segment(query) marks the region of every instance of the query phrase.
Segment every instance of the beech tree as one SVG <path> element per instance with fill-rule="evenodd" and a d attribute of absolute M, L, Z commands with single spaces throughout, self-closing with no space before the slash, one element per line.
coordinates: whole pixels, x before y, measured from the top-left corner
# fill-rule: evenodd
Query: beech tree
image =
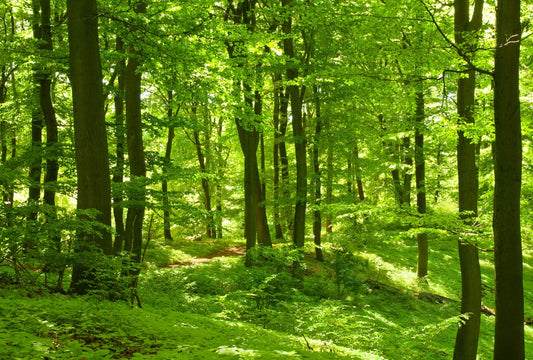
<path fill-rule="evenodd" d="M 87 254 L 99 251 L 108 256 L 112 252 L 111 235 L 108 228 L 111 224 L 111 192 L 107 136 L 105 124 L 101 63 L 98 36 L 98 14 L 95 0 L 68 0 L 67 5 L 69 46 L 70 50 L 70 79 L 72 87 L 77 177 L 77 209 L 82 210 L 96 210 L 95 221 L 103 226 L 90 231 L 79 231 L 74 250 L 78 254 L 72 272 L 71 292 L 84 293 L 99 285 L 96 278 L 97 264 L 91 257 L 86 258 Z"/>
<path fill-rule="evenodd" d="M 457 154 L 459 197 L 459 209 L 460 215 L 468 224 L 473 225 L 478 211 L 478 170 L 476 162 L 476 145 L 474 139 L 468 138 L 465 134 L 464 127 L 474 123 L 476 76 L 476 71 L 471 64 L 467 64 L 465 72 L 466 76 L 460 73 L 457 88 L 457 112 L 459 119 Z M 476 359 L 480 323 L 481 299 L 481 276 L 477 244 L 459 238 L 459 254 L 460 258 L 462 291 L 461 314 L 468 314 L 458 331 L 454 353 L 454 359 Z M 469 1 L 454 1 L 454 22 L 455 40 L 460 53 L 470 57 L 477 43 L 476 36 L 482 25 L 483 9 L 484 0 L 476 0 L 471 20 Z"/>
<path fill-rule="evenodd" d="M 520 0 L 498 0 L 496 7 L 496 45 L 494 62 L 494 105 L 495 139 L 494 149 L 495 173 L 494 207 L 493 220 L 494 242 L 496 320 L 495 325 L 494 360 L 513 359 L 525 359 L 524 338 L 524 310 L 523 269 L 521 240 L 520 205 L 522 154 L 521 127 L 519 87 L 519 60 L 521 37 Z"/>

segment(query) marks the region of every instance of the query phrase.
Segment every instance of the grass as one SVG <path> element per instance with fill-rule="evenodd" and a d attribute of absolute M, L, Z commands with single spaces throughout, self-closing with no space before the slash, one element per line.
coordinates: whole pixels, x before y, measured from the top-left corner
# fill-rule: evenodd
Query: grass
<path fill-rule="evenodd" d="M 456 240 L 438 236 L 430 239 L 429 277 L 422 280 L 416 278 L 416 241 L 402 229 L 374 226 L 357 233 L 341 229 L 326 239 L 326 260 L 323 264 L 312 259 L 312 248 L 307 256 L 307 276 L 303 284 L 294 282 L 288 272 L 287 247 L 282 244 L 262 256 L 271 259 L 251 269 L 244 267 L 241 257 L 217 257 L 213 261 L 172 268 L 163 267 L 193 257 L 205 257 L 223 248 L 243 244 L 238 238 L 219 241 L 183 241 L 172 246 L 153 241 L 145 259 L 150 266 L 141 274 L 138 291 L 144 308 L 132 308 L 126 303 L 100 300 L 94 297 L 73 297 L 47 293 L 40 288 L 30 290 L 13 287 L 0 288 L 0 358 L 19 359 L 111 359 L 115 358 L 152 359 L 209 359 L 214 358 L 261 359 L 448 359 L 452 356 L 459 311 L 460 279 Z M 494 318 L 483 315 L 478 359 L 492 359 Z M 533 268 L 529 265 L 533 252 L 524 250 L 524 281 L 526 317 L 533 317 Z M 480 253 L 485 288 L 484 303 L 493 308 L 493 268 L 490 253 Z M 427 301 L 417 298 L 419 292 L 428 292 L 447 297 L 450 301 Z M 533 354 L 533 331 L 526 325 L 526 354 Z"/>

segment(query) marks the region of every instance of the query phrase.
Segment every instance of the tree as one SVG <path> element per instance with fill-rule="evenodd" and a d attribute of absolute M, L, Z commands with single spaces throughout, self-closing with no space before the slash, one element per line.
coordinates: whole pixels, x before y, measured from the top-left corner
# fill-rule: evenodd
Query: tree
<path fill-rule="evenodd" d="M 271 246 L 271 241 L 265 209 L 262 196 L 257 157 L 257 151 L 259 143 L 259 135 L 262 111 L 262 99 L 258 90 L 254 91 L 249 79 L 242 79 L 238 76 L 233 81 L 234 94 L 236 98 L 240 98 L 235 121 L 238 130 L 239 140 L 244 157 L 244 179 L 245 221 L 245 232 L 247 251 L 256 245 L 256 237 L 260 245 Z M 228 5 L 226 13 L 226 20 L 231 19 L 235 25 L 242 25 L 248 33 L 253 33 L 255 29 L 255 9 L 256 1 L 246 0 L 235 5 L 232 0 Z M 235 60 L 237 69 L 247 71 L 258 70 L 245 68 L 246 55 L 245 48 L 245 39 L 239 39 L 231 42 L 227 41 L 226 46 L 230 60 Z M 248 251 L 246 266 L 252 266 L 251 258 Z"/>
<path fill-rule="evenodd" d="M 294 229 L 293 242 L 296 247 L 302 249 L 305 241 L 305 223 L 307 196 L 307 171 L 306 148 L 306 139 L 303 121 L 302 106 L 302 100 L 305 90 L 296 84 L 299 74 L 299 70 L 296 64 L 296 56 L 294 48 L 294 41 L 292 31 L 292 4 L 293 0 L 282 0 L 282 6 L 287 13 L 282 26 L 282 30 L 286 37 L 283 41 L 284 52 L 288 59 L 287 62 L 286 74 L 288 83 L 287 90 L 290 97 L 290 104 L 292 119 L 293 136 L 295 145 L 296 167 L 296 200 L 294 214 Z M 294 265 L 294 274 L 296 278 L 303 278 L 303 269 L 300 264 L 296 261 Z"/>
<path fill-rule="evenodd" d="M 520 8 L 520 0 L 498 0 L 496 7 L 496 40 L 494 78 L 494 108 L 495 130 L 494 158 L 495 162 L 495 180 L 493 221 L 494 241 L 496 322 L 495 327 L 494 360 L 525 359 L 524 340 L 524 310 L 520 214 L 520 202 L 522 155 L 521 126 L 519 90 L 519 60 L 521 37 Z"/>
<path fill-rule="evenodd" d="M 477 216 L 478 208 L 478 171 L 476 163 L 476 145 L 472 139 L 467 137 L 464 130 L 465 126 L 474 123 L 475 91 L 475 69 L 468 63 L 465 76 L 459 75 L 457 90 L 457 112 L 459 119 L 457 158 L 459 193 L 459 209 L 460 215 L 468 224 L 473 225 L 474 220 Z M 461 238 L 458 243 L 461 271 L 462 288 L 461 309 L 461 314 L 468 314 L 458 329 L 454 352 L 454 359 L 476 359 L 477 347 L 480 326 L 481 294 L 481 277 L 477 246 Z M 483 0 L 476 0 L 471 20 L 469 0 L 454 1 L 454 21 L 455 41 L 461 52 L 469 52 L 469 47 L 476 45 L 476 37 L 482 23 Z"/>
<path fill-rule="evenodd" d="M 142 52 L 135 40 L 130 40 L 128 46 L 129 57 L 127 63 L 125 73 L 125 81 L 126 135 L 130 173 L 131 179 L 137 183 L 135 188 L 130 192 L 129 197 L 131 204 L 128 209 L 125 231 L 125 251 L 130 254 L 130 258 L 134 266 L 132 274 L 135 276 L 139 274 L 140 268 L 137 267 L 141 260 L 142 243 L 143 235 L 143 226 L 145 210 L 145 186 L 143 183 L 146 176 L 146 164 L 144 152 L 142 117 L 141 110 L 141 86 L 142 72 L 139 70 L 142 63 Z M 147 4 L 143 1 L 139 1 L 135 3 L 134 10 L 136 14 L 145 14 L 147 10 Z M 138 29 L 132 28 L 132 33 L 139 36 Z M 135 287 L 136 281 L 135 279 L 132 287 Z"/>
<path fill-rule="evenodd" d="M 110 178 L 107 137 L 105 123 L 101 65 L 98 38 L 98 16 L 96 0 L 68 0 L 67 5 L 70 70 L 70 79 L 72 87 L 78 198 L 76 207 L 80 210 L 96 210 L 95 221 L 106 228 L 95 228 L 91 231 L 80 230 L 77 236 L 74 250 L 78 255 L 73 267 L 70 291 L 77 293 L 84 293 L 99 286 L 95 274 L 99 263 L 83 261 L 84 254 L 99 251 L 106 255 L 112 253 L 111 235 L 107 227 L 111 226 L 111 201 Z"/>
<path fill-rule="evenodd" d="M 425 214 L 427 210 L 425 177 L 425 164 L 424 141 L 424 124 L 425 114 L 424 105 L 425 107 L 423 87 L 421 83 L 416 93 L 415 134 L 415 177 L 417 193 L 417 210 L 419 214 Z M 428 241 L 426 232 L 421 232 L 417 234 L 418 255 L 417 259 L 417 276 L 422 277 L 426 276 L 428 272 Z"/>

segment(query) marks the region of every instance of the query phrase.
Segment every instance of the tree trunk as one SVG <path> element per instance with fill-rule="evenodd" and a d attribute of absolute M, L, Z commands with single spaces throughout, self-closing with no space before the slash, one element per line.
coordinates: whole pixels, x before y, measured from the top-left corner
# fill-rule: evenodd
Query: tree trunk
<path fill-rule="evenodd" d="M 44 193 L 43 198 L 44 202 L 48 207 L 46 214 L 47 222 L 52 223 L 57 220 L 55 199 L 56 193 L 55 188 L 58 177 L 59 168 L 58 157 L 58 125 L 51 97 L 51 79 L 52 75 L 49 70 L 44 70 L 40 82 L 40 107 L 46 128 L 46 170 L 44 178 Z M 53 50 L 50 20 L 50 0 L 40 0 L 41 14 L 41 38 L 43 42 L 41 48 L 51 52 Z M 55 254 L 61 253 L 61 237 L 60 230 L 57 226 L 53 226 L 52 234 L 50 234 L 50 239 L 53 243 Z M 58 264 L 55 268 L 59 275 L 56 290 L 62 290 L 63 287 L 62 282 L 64 270 L 64 265 Z"/>
<path fill-rule="evenodd" d="M 142 183 L 145 176 L 146 178 L 146 166 L 143 141 L 141 109 L 141 81 L 142 75 L 138 70 L 141 65 L 140 60 L 142 54 L 140 50 L 136 49 L 133 43 L 130 43 L 128 51 L 131 55 L 127 63 L 125 77 L 126 132 L 127 146 L 130 169 L 130 176 L 133 181 L 141 181 L 136 185 L 136 189 L 130 192 L 129 200 L 133 203 L 129 206 L 126 220 L 125 239 L 125 250 L 130 254 L 130 258 L 133 263 L 137 264 L 141 261 L 142 239 L 142 234 L 145 208 L 144 204 L 145 198 L 145 187 Z M 146 12 L 146 4 L 141 1 L 136 3 L 135 12 L 141 14 Z M 130 273 L 135 276 L 139 274 L 141 268 L 137 267 Z"/>
<path fill-rule="evenodd" d="M 123 250 L 125 234 L 124 213 L 124 209 L 122 205 L 123 199 L 123 190 L 120 188 L 124 181 L 125 156 L 126 136 L 125 138 L 124 117 L 125 78 L 126 61 L 121 59 L 117 65 L 118 77 L 118 91 L 114 98 L 115 112 L 116 154 L 116 165 L 113 174 L 113 182 L 117 187 L 113 194 L 113 212 L 115 224 L 115 230 L 116 234 L 113 247 L 114 254 L 118 254 Z M 117 36 L 116 43 L 116 49 L 118 53 L 124 53 L 124 43 L 121 37 Z"/>
<path fill-rule="evenodd" d="M 200 135 L 199 131 L 195 130 L 194 133 L 194 141 L 200 168 L 201 174 L 202 172 L 201 184 L 204 196 L 204 208 L 206 211 L 207 218 L 206 231 L 206 237 L 209 239 L 214 237 L 212 233 L 214 225 L 214 219 L 212 214 L 211 199 L 211 194 L 209 182 L 207 176 L 207 172 L 205 162 L 205 158 L 204 154 L 202 150 L 202 145 L 200 139 Z"/>
<path fill-rule="evenodd" d="M 457 333 L 454 354 L 454 359 L 476 360 L 480 323 L 481 295 L 481 278 L 477 246 L 473 244 L 460 241 L 458 245 L 461 270 L 462 289 L 461 306 L 461 314 L 469 314 L 468 318 L 460 325 Z M 477 216 L 478 205 L 478 171 L 476 163 L 476 147 L 470 139 L 466 138 L 460 126 L 458 133 L 457 158 L 459 191 L 459 212 L 462 213 L 461 217 L 469 223 Z M 483 0 L 476 0 L 473 17 L 470 21 L 470 6 L 468 0 L 461 0 L 454 3 L 455 10 L 454 27 L 456 43 L 460 46 L 467 46 L 471 34 L 466 32 L 478 31 L 481 24 Z M 475 71 L 469 67 L 467 77 L 462 76 L 458 79 L 457 102 L 457 112 L 461 123 L 474 124 L 475 88 Z M 462 214 L 467 210 L 468 214 Z"/>
<path fill-rule="evenodd" d="M 355 173 L 356 183 L 359 201 L 364 201 L 365 197 L 362 180 L 361 169 L 359 162 L 359 148 L 357 142 L 356 142 L 353 149 L 353 153 L 355 164 Z"/>
<path fill-rule="evenodd" d="M 327 157 L 327 172 L 326 195 L 326 203 L 329 204 L 332 202 L 333 196 L 333 174 L 334 170 L 333 163 L 333 146 L 331 138 L 328 140 Z M 331 235 L 332 231 L 332 221 L 331 214 L 328 212 L 326 216 L 326 233 Z M 331 124 L 329 118 L 325 122 L 325 126 L 328 136 L 331 137 Z"/>
<path fill-rule="evenodd" d="M 294 84 L 299 75 L 295 54 L 292 34 L 292 17 L 290 13 L 293 0 L 282 0 L 282 6 L 289 12 L 282 26 L 283 32 L 287 37 L 283 41 L 284 53 L 288 57 L 287 66 L 287 79 L 290 83 L 287 88 L 290 98 L 293 134 L 295 145 L 296 169 L 296 196 L 294 218 L 294 230 L 293 241 L 295 246 L 300 249 L 303 249 L 305 238 L 305 223 L 307 192 L 307 174 L 306 151 L 306 140 L 303 122 L 302 107 L 302 96 L 300 92 L 300 88 Z M 303 266 L 297 261 L 294 262 L 294 276 L 298 279 L 303 279 Z"/>
<path fill-rule="evenodd" d="M 257 162 L 257 154 L 255 158 L 256 163 L 254 167 L 256 173 L 254 177 L 254 185 L 253 189 L 254 197 L 254 205 L 256 209 L 258 238 L 258 244 L 265 246 L 272 246 L 270 232 L 268 225 L 267 212 L 266 214 L 265 197 L 266 189 L 264 188 L 264 184 L 261 180 Z M 261 119 L 262 115 L 262 98 L 258 90 L 256 90 L 254 96 L 254 113 L 257 119 Z M 264 145 L 261 150 L 261 161 L 264 161 Z M 262 133 L 258 135 L 258 143 L 262 138 Z M 261 165 L 264 172 L 264 162 Z"/>
<path fill-rule="evenodd" d="M 98 18 L 96 0 L 67 0 L 69 46 L 70 50 L 70 77 L 72 88 L 77 175 L 78 181 L 78 197 L 77 206 L 78 210 L 93 209 L 98 211 L 95 220 L 105 226 L 111 226 L 111 193 L 107 137 L 105 123 L 102 77 L 98 37 Z M 74 249 L 77 255 L 72 272 L 72 279 L 70 290 L 76 293 L 84 293 L 88 290 L 103 285 L 95 277 L 97 263 L 89 264 L 81 259 L 82 253 L 94 252 L 94 247 L 102 250 L 105 255 L 112 253 L 111 235 L 108 231 L 95 228 L 94 231 L 84 232 L 80 231 L 75 241 Z"/>
<path fill-rule="evenodd" d="M 316 259 L 319 261 L 324 261 L 324 257 L 321 244 L 321 212 L 320 208 L 321 202 L 321 173 L 319 156 L 320 150 L 320 145 L 323 125 L 323 121 L 321 117 L 321 109 L 318 89 L 315 87 L 314 96 L 315 94 L 316 119 L 316 123 L 312 154 L 313 158 L 314 178 L 315 204 L 315 209 L 313 212 L 313 232 L 314 238 Z"/>
<path fill-rule="evenodd" d="M 280 156 L 281 172 L 282 203 L 284 204 L 281 208 L 281 217 L 285 218 L 289 235 L 292 237 L 293 227 L 292 207 L 290 201 L 291 196 L 290 189 L 289 167 L 286 141 L 288 121 L 288 114 L 289 94 L 280 87 L 280 104 L 279 145 L 278 143 Z"/>
<path fill-rule="evenodd" d="M 245 171 L 244 177 L 245 201 L 245 233 L 247 250 L 256 245 L 256 238 L 263 246 L 271 246 L 271 242 L 265 208 L 263 202 L 257 157 L 257 151 L 259 143 L 259 132 L 254 124 L 246 122 L 241 117 L 236 117 L 235 120 L 244 157 Z M 243 114 L 253 114 L 256 119 L 261 119 L 262 101 L 258 91 L 252 91 L 251 85 L 245 80 L 234 80 L 235 94 L 243 94 Z M 255 1 L 243 0 L 235 9 L 232 4 L 227 14 L 231 15 L 234 23 L 247 25 L 248 31 L 252 32 L 255 24 Z M 245 55 L 235 54 L 235 48 L 244 46 L 243 40 L 227 43 L 229 58 L 238 60 L 238 66 L 242 68 Z M 252 259 L 249 251 L 247 251 L 246 266 L 252 266 Z"/>
<path fill-rule="evenodd" d="M 496 11 L 496 43 L 494 81 L 495 151 L 495 180 L 493 226 L 495 246 L 495 295 L 496 313 L 494 355 L 494 360 L 519 360 L 525 358 L 524 339 L 523 265 L 522 258 L 520 218 L 521 167 L 522 161 L 521 125 L 519 95 L 519 61 L 521 30 L 520 17 L 520 0 L 498 0 Z"/>
<path fill-rule="evenodd" d="M 411 205 L 411 182 L 412 178 L 411 169 L 413 165 L 412 157 L 410 151 L 410 138 L 407 136 L 402 139 L 403 162 L 405 169 L 403 173 L 403 179 L 402 200 L 401 205 L 405 205 L 409 208 Z"/>
<path fill-rule="evenodd" d="M 31 160 L 29 174 L 30 186 L 29 184 L 28 199 L 29 210 L 28 217 L 28 225 L 31 227 L 33 223 L 37 220 L 37 210 L 41 194 L 42 154 L 42 130 L 44 126 L 43 112 L 40 107 L 33 107 L 32 113 L 31 132 Z M 33 20 L 32 18 L 33 35 L 34 39 L 39 42 L 42 40 L 40 9 L 40 0 L 32 0 Z M 37 63 L 34 69 L 34 77 L 35 85 L 34 90 L 36 98 L 41 98 L 41 84 L 43 77 L 43 73 L 40 68 L 41 64 Z M 24 250 L 36 249 L 37 245 L 35 240 L 36 236 L 32 234 L 33 230 L 30 227 L 26 236 Z M 42 48 L 41 44 L 38 48 Z"/>
<path fill-rule="evenodd" d="M 174 127 L 170 124 L 168 128 L 168 133 L 165 152 L 165 157 L 164 164 L 162 170 L 163 174 L 162 187 L 163 209 L 164 233 L 164 237 L 166 242 L 171 243 L 173 240 L 171 232 L 170 215 L 170 208 L 168 192 L 168 168 L 171 163 L 171 157 L 173 142 L 175 136 Z M 173 112 L 172 107 L 173 91 L 169 89 L 168 96 L 169 106 L 167 116 L 168 114 L 168 120 L 172 121 Z"/>
<path fill-rule="evenodd" d="M 223 208 L 223 204 L 222 183 L 224 176 L 226 164 L 226 161 L 223 157 L 222 152 L 223 148 L 221 145 L 222 141 L 223 125 L 223 118 L 222 116 L 218 119 L 217 126 L 217 149 L 216 153 L 217 163 L 217 170 L 216 191 L 215 195 L 216 199 L 216 213 L 215 217 L 216 223 L 216 230 L 217 238 L 221 239 L 223 236 L 223 219 L 222 214 Z"/>
<path fill-rule="evenodd" d="M 273 181 L 274 203 L 274 213 L 275 235 L 275 239 L 283 239 L 283 230 L 281 222 L 281 218 L 279 201 L 280 197 L 280 159 L 279 161 L 280 148 L 279 144 L 280 140 L 280 128 L 279 124 L 280 120 L 280 97 L 281 75 L 275 75 L 273 78 L 273 95 L 274 99 L 273 114 L 274 136 L 273 155 L 273 164 L 274 176 Z"/>
<path fill-rule="evenodd" d="M 425 127 L 424 124 L 425 117 L 424 106 L 424 96 L 423 89 L 421 89 L 416 93 L 415 136 L 415 178 L 417 193 L 417 210 L 419 214 L 426 214 L 426 199 L 425 176 L 424 132 Z M 422 277 L 426 276 L 428 272 L 428 243 L 427 234 L 424 232 L 417 234 L 418 255 L 417 268 L 417 276 Z"/>

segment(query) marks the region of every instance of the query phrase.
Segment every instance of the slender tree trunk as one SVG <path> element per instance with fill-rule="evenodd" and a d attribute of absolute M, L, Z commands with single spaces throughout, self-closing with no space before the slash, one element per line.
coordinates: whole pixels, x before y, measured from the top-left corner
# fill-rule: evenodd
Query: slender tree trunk
<path fill-rule="evenodd" d="M 402 197 L 402 201 L 401 205 L 405 205 L 409 208 L 411 205 L 411 186 L 412 176 L 411 171 L 413 164 L 410 147 L 410 142 L 411 142 L 410 138 L 407 136 L 402 139 L 403 162 L 405 169 L 403 173 L 403 182 Z"/>
<path fill-rule="evenodd" d="M 347 181 L 347 191 L 351 198 L 353 199 L 353 172 L 352 159 L 351 161 L 350 156 L 349 154 L 347 161 L 347 175 L 346 173 Z"/>
<path fill-rule="evenodd" d="M 69 43 L 70 53 L 70 77 L 72 88 L 77 175 L 78 181 L 78 199 L 77 206 L 79 210 L 94 209 L 98 211 L 95 220 L 109 227 L 111 223 L 111 193 L 107 137 L 105 123 L 102 77 L 98 37 L 98 18 L 96 0 L 67 0 L 67 7 Z M 74 249 L 79 258 L 74 262 L 70 290 L 76 293 L 84 293 L 88 290 L 102 285 L 95 276 L 98 264 L 94 263 L 88 266 L 87 261 L 81 260 L 82 253 L 94 252 L 94 247 L 102 250 L 104 254 L 112 254 L 111 234 L 105 230 L 95 229 L 86 233 L 80 231 L 75 242 Z"/>
<path fill-rule="evenodd" d="M 415 178 L 417 193 L 417 210 L 419 214 L 425 214 L 427 209 L 426 198 L 425 175 L 424 131 L 425 127 L 424 124 L 425 116 L 424 105 L 425 107 L 423 89 L 421 89 L 416 93 L 415 136 Z M 417 234 L 418 255 L 417 270 L 417 276 L 422 277 L 426 276 L 428 272 L 428 244 L 427 233 L 423 232 Z"/>
<path fill-rule="evenodd" d="M 462 285 L 461 314 L 468 314 L 468 318 L 460 325 L 457 333 L 453 359 L 476 360 L 480 325 L 481 293 L 481 278 L 478 254 L 476 244 L 459 241 L 459 253 Z M 476 147 L 469 138 L 465 137 L 464 131 L 458 130 L 457 157 L 459 192 L 459 210 L 466 222 L 470 223 L 477 217 L 478 205 L 478 171 L 476 161 Z M 459 0 L 454 2 L 455 13 L 454 18 L 454 27 L 456 43 L 460 46 L 465 46 L 473 41 L 471 31 L 478 31 L 481 25 L 483 0 L 476 0 L 472 21 L 470 18 L 470 6 L 468 0 Z M 469 68 L 467 77 L 462 76 L 458 79 L 457 102 L 457 112 L 461 123 L 474 124 L 475 88 L 475 71 Z"/>
<path fill-rule="evenodd" d="M 124 126 L 124 119 L 125 77 L 126 61 L 123 59 L 118 62 L 118 91 L 114 98 L 115 112 L 116 154 L 116 162 L 112 180 L 117 188 L 113 193 L 113 211 L 116 235 L 114 241 L 113 250 L 116 255 L 123 250 L 125 234 L 124 211 L 122 204 L 124 199 L 123 190 L 120 188 L 124 181 L 125 162 L 126 132 Z M 124 53 L 124 43 L 121 37 L 117 35 L 116 44 L 116 49 L 119 54 Z"/>
<path fill-rule="evenodd" d="M 56 193 L 55 188 L 58 177 L 59 168 L 58 157 L 58 125 L 51 97 L 51 81 L 52 73 L 48 70 L 44 70 L 40 82 L 40 107 L 46 129 L 46 172 L 44 178 L 44 193 L 43 198 L 44 202 L 48 207 L 46 214 L 47 222 L 52 223 L 57 220 L 55 204 Z M 53 49 L 50 19 L 50 0 L 40 0 L 41 14 L 41 38 L 43 42 L 41 48 L 51 52 Z M 54 245 L 54 250 L 57 254 L 61 253 L 61 237 L 60 230 L 55 225 L 52 230 L 51 239 Z M 63 287 L 62 282 L 64 271 L 64 265 L 54 267 L 59 274 L 56 289 L 62 291 Z"/>
<path fill-rule="evenodd" d="M 214 220 L 212 215 L 211 198 L 211 194 L 209 182 L 207 178 L 207 172 L 205 162 L 205 158 L 204 154 L 202 150 L 202 145 L 200 139 L 200 135 L 199 131 L 195 130 L 194 133 L 194 140 L 201 173 L 202 175 L 201 184 L 204 196 L 204 208 L 207 214 L 206 235 L 207 239 L 213 238 L 212 230 L 214 224 Z"/>
<path fill-rule="evenodd" d="M 521 126 L 519 94 L 519 61 L 521 30 L 520 15 L 520 0 L 498 0 L 496 11 L 496 42 L 494 82 L 495 150 L 495 179 L 493 224 L 495 247 L 495 295 L 496 313 L 494 355 L 494 360 L 518 360 L 525 359 L 524 334 L 523 265 L 521 243 L 520 212 L 521 173 L 522 157 Z"/>
<path fill-rule="evenodd" d="M 282 203 L 284 204 L 281 208 L 281 214 L 282 218 L 285 218 L 289 235 L 292 236 L 293 226 L 292 207 L 290 203 L 291 194 L 290 193 L 290 187 L 289 166 L 286 141 L 288 121 L 288 114 L 289 94 L 280 87 L 280 111 L 279 144 L 278 142 L 280 156 L 281 172 Z"/>
<path fill-rule="evenodd" d="M 327 156 L 327 172 L 326 195 L 326 203 L 329 204 L 332 202 L 333 196 L 333 174 L 334 170 L 333 163 L 333 147 L 331 137 L 328 141 Z M 326 216 L 326 233 L 331 235 L 332 231 L 332 221 L 331 214 L 328 212 Z M 331 136 L 331 127 L 330 120 L 325 120 L 325 128 L 327 133 L 330 138 Z"/>
<path fill-rule="evenodd" d="M 299 75 L 298 68 L 295 62 L 294 40 L 291 36 L 292 28 L 292 17 L 290 13 L 293 0 L 282 0 L 282 6 L 289 12 L 282 26 L 283 32 L 288 37 L 283 40 L 284 52 L 288 58 L 287 71 L 287 79 L 290 83 L 287 87 L 290 98 L 293 134 L 295 145 L 296 167 L 296 197 L 294 219 L 294 230 L 293 241 L 295 246 L 300 249 L 303 249 L 305 238 L 305 224 L 307 193 L 307 174 L 306 151 L 306 141 L 303 121 L 302 106 L 302 95 L 298 86 L 294 84 Z M 294 276 L 298 279 L 303 279 L 303 266 L 297 261 L 294 262 Z"/>
<path fill-rule="evenodd" d="M 359 201 L 364 201 L 365 197 L 362 180 L 361 169 L 359 162 L 359 148 L 357 142 L 356 142 L 354 146 L 353 153 L 355 164 L 355 174 L 357 189 Z"/>
<path fill-rule="evenodd" d="M 273 157 L 273 164 L 274 176 L 273 181 L 274 203 L 274 210 L 275 238 L 278 239 L 283 239 L 283 230 L 281 222 L 281 218 L 279 201 L 280 197 L 280 169 L 279 150 L 280 134 L 279 130 L 280 114 L 280 97 L 281 75 L 275 75 L 273 78 L 273 93 L 274 101 L 273 112 L 274 134 Z"/>
<path fill-rule="evenodd" d="M 255 169 L 255 175 L 253 192 L 254 194 L 254 205 L 256 208 L 258 239 L 258 244 L 265 246 L 272 246 L 270 232 L 268 224 L 265 202 L 266 189 L 264 184 L 261 180 L 258 168 L 258 164 L 256 162 Z M 259 120 L 262 116 L 262 97 L 258 90 L 256 90 L 254 96 L 254 114 Z M 261 149 L 261 159 L 262 163 L 261 166 L 264 173 L 264 144 Z M 260 143 L 262 138 L 262 134 L 258 134 L 259 142 Z M 257 162 L 257 155 L 254 160 Z"/>
<path fill-rule="evenodd" d="M 31 160 L 29 174 L 29 178 L 30 182 L 28 196 L 28 204 L 30 208 L 28 215 L 28 222 L 30 226 L 37 220 L 37 209 L 41 194 L 42 154 L 42 130 L 44 126 L 43 114 L 40 106 L 34 106 L 32 112 L 31 135 Z M 32 0 L 33 22 L 33 36 L 36 41 L 41 41 L 42 37 L 40 22 L 41 22 L 40 11 L 40 0 Z M 34 77 L 35 84 L 34 91 L 36 100 L 41 98 L 41 83 L 43 75 L 39 64 L 35 64 Z M 36 249 L 37 245 L 35 240 L 36 236 L 32 232 L 31 228 L 25 239 L 25 250 Z M 42 44 L 38 47 L 42 48 Z"/>
<path fill-rule="evenodd" d="M 165 156 L 164 165 L 162 170 L 163 174 L 162 187 L 163 207 L 164 235 L 165 241 L 169 243 L 173 241 L 171 232 L 170 215 L 170 206 L 168 192 L 168 168 L 171 163 L 171 157 L 173 142 L 175 135 L 174 127 L 171 125 L 169 125 L 165 152 Z M 168 93 L 169 107 L 167 115 L 168 115 L 169 121 L 171 121 L 173 114 L 172 107 L 173 91 L 169 89 Z"/>
<path fill-rule="evenodd" d="M 3 120 L 0 123 L 1 152 L 1 163 L 3 164 L 7 161 L 8 147 L 7 143 L 8 131 L 9 127 L 7 121 Z M 8 75 L 6 71 L 6 67 L 3 65 L 2 70 L 0 86 L 0 104 L 2 104 L 6 101 L 7 95 L 7 87 Z M 10 200 L 10 186 L 7 181 L 2 183 L 2 198 L 3 204 L 12 207 L 12 205 L 9 200 Z"/>
<path fill-rule="evenodd" d="M 434 202 L 437 203 L 439 199 L 441 186 L 441 177 L 442 155 L 442 145 L 440 142 L 437 144 L 436 165 L 437 169 L 436 180 L 435 190 L 434 197 Z"/>
<path fill-rule="evenodd" d="M 126 132 L 127 146 L 130 169 L 130 176 L 133 181 L 140 181 L 135 190 L 131 192 L 129 198 L 133 203 L 129 206 L 126 220 L 125 237 L 125 250 L 130 254 L 130 258 L 133 263 L 137 264 L 141 262 L 142 240 L 142 234 L 145 208 L 144 204 L 145 198 L 145 187 L 142 183 L 144 177 L 146 177 L 146 163 L 145 161 L 142 128 L 141 107 L 141 81 L 142 75 L 138 70 L 141 65 L 140 60 L 142 54 L 140 50 L 136 49 L 133 43 L 130 43 L 128 51 L 131 55 L 127 63 L 125 77 Z M 146 4 L 140 0 L 136 5 L 135 12 L 141 14 L 146 12 Z M 135 276 L 139 274 L 140 269 L 137 265 L 131 273 Z M 132 286 L 135 287 L 135 279 Z"/>
<path fill-rule="evenodd" d="M 315 209 L 313 212 L 313 229 L 315 248 L 316 259 L 323 262 L 324 258 L 321 242 L 321 226 L 322 224 L 320 207 L 322 194 L 321 193 L 321 173 L 319 156 L 323 122 L 321 115 L 321 110 L 318 90 L 316 87 L 314 92 L 315 98 L 316 116 L 316 123 L 314 140 L 313 145 L 313 163 L 314 173 Z"/>
<path fill-rule="evenodd" d="M 221 239 L 223 236 L 223 204 L 222 183 L 224 176 L 225 169 L 226 165 L 226 161 L 222 155 L 222 149 L 223 149 L 221 145 L 222 141 L 223 125 L 223 117 L 219 117 L 217 124 L 217 149 L 216 153 L 217 163 L 217 171 L 216 190 L 215 194 L 216 200 L 216 213 L 215 217 L 216 223 L 216 230 L 217 238 Z"/>

